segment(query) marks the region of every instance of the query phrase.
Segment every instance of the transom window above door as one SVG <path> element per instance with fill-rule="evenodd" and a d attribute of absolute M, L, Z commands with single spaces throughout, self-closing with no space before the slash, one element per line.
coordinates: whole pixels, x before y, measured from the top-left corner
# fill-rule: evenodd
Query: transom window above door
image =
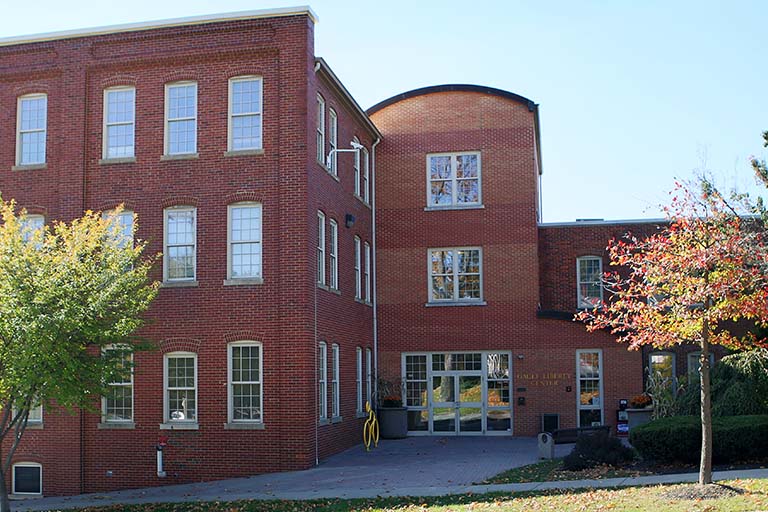
<path fill-rule="evenodd" d="M 481 158 L 479 152 L 463 152 L 459 153 L 444 153 L 427 155 L 427 208 L 445 208 L 469 206 L 475 206 L 481 204 Z"/>

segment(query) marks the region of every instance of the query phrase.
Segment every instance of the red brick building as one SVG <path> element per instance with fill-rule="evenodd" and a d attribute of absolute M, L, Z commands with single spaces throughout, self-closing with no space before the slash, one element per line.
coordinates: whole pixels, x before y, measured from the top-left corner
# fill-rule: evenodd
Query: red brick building
<path fill-rule="evenodd" d="M 440 86 L 404 93 L 363 112 L 325 62 L 314 55 L 314 14 L 307 8 L 265 10 L 0 40 L 0 192 L 27 209 L 30 226 L 76 218 L 88 209 L 106 211 L 124 203 L 126 233 L 137 222 L 136 237 L 149 241 L 149 253 L 164 253 L 155 277 L 164 283 L 141 334 L 156 343 L 157 350 L 135 354 L 132 379 L 111 383 L 112 392 L 101 400 L 101 413 L 64 414 L 49 403 L 34 411 L 8 483 L 14 495 L 57 495 L 223 478 L 310 467 L 322 458 L 358 443 L 365 402 L 373 397 L 376 375 L 403 383 L 411 435 L 534 435 L 541 429 L 543 414 L 558 414 L 559 426 L 614 424 L 617 401 L 643 391 L 643 356 L 618 345 L 609 334 L 590 334 L 570 319 L 577 308 L 600 296 L 596 283 L 607 239 L 628 226 L 608 223 L 540 224 L 541 157 L 537 104 L 512 93 L 475 86 Z M 156 445 L 167 440 L 159 473 Z"/>

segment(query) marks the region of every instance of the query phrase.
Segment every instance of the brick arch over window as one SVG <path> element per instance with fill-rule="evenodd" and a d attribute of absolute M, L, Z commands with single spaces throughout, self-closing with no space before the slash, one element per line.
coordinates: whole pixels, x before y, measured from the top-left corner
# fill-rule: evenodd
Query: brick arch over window
<path fill-rule="evenodd" d="M 224 342 L 229 343 L 243 341 L 252 341 L 255 343 L 260 343 L 264 336 L 263 334 L 259 334 L 254 331 L 250 330 L 239 330 L 237 331 L 232 331 L 225 333 L 224 338 Z"/>
<path fill-rule="evenodd" d="M 112 199 L 103 202 L 95 209 L 98 211 L 108 211 L 116 209 L 119 205 L 123 205 L 124 210 L 131 211 L 135 211 L 135 205 L 130 201 L 124 201 Z"/>
<path fill-rule="evenodd" d="M 18 86 L 14 90 L 14 94 L 16 97 L 34 94 L 49 94 L 52 88 L 50 85 L 43 83 L 33 83 L 31 84 L 26 84 Z"/>
<path fill-rule="evenodd" d="M 29 453 L 30 452 L 20 455 L 14 455 L 12 464 L 34 463 L 42 465 L 45 465 L 46 460 L 44 456 L 39 454 L 35 452 Z"/>
<path fill-rule="evenodd" d="M 160 343 L 160 351 L 164 354 L 172 352 L 189 352 L 197 354 L 201 344 L 201 340 L 199 339 L 180 337 L 175 338 L 167 338 Z"/>
<path fill-rule="evenodd" d="M 225 199 L 226 204 L 228 205 L 240 202 L 254 202 L 263 203 L 262 197 L 257 192 L 253 191 L 237 191 L 239 192 L 232 193 L 226 196 Z"/>
<path fill-rule="evenodd" d="M 99 84 L 100 88 L 104 89 L 113 87 L 122 86 L 129 86 L 136 87 L 138 81 L 136 77 L 132 75 L 117 75 L 103 79 Z"/>
<path fill-rule="evenodd" d="M 163 199 L 162 203 L 162 208 L 167 208 L 175 206 L 188 206 L 197 207 L 198 205 L 199 199 L 193 196 L 171 196 Z"/>
<path fill-rule="evenodd" d="M 263 70 L 260 71 L 255 69 L 249 65 L 243 65 L 239 66 L 233 66 L 228 68 L 225 72 L 225 76 L 228 80 L 234 78 L 245 76 L 250 76 L 254 77 L 263 78 L 264 74 Z"/>
<path fill-rule="evenodd" d="M 17 211 L 26 210 L 27 215 L 41 215 L 48 218 L 48 210 L 43 206 L 30 204 L 26 205 L 23 204 L 19 206 Z"/>
<path fill-rule="evenodd" d="M 204 77 L 201 73 L 194 71 L 180 71 L 176 70 L 163 75 L 162 80 L 164 84 L 168 84 L 176 82 L 185 81 L 199 81 Z"/>

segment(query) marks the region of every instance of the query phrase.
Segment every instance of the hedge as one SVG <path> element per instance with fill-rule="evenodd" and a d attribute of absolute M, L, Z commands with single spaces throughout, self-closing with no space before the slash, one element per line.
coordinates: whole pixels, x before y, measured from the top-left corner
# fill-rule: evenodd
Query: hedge
<path fill-rule="evenodd" d="M 630 442 L 644 459 L 662 462 L 696 462 L 700 461 L 701 431 L 700 416 L 677 416 L 659 419 L 630 430 Z M 749 461 L 768 458 L 768 415 L 752 415 L 748 416 L 716 417 L 712 419 L 713 435 L 713 462 L 718 463 L 726 463 L 742 461 Z"/>

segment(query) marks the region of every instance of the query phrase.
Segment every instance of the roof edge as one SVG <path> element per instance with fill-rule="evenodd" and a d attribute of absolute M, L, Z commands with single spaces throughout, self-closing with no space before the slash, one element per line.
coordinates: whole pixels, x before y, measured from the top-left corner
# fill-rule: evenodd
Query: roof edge
<path fill-rule="evenodd" d="M 444 92 L 472 92 L 488 94 L 502 97 L 522 104 L 528 107 L 532 112 L 538 105 L 533 101 L 520 95 L 507 91 L 491 87 L 468 84 L 445 84 L 441 85 L 431 86 L 415 89 L 395 95 L 378 103 L 366 110 L 367 114 L 371 115 L 388 106 L 403 100 L 423 95 Z"/>
<path fill-rule="evenodd" d="M 351 94 L 332 70 L 325 60 L 321 57 L 316 57 L 315 62 L 318 67 L 318 70 L 323 72 L 328 81 L 337 91 L 353 110 L 359 115 L 361 119 L 369 128 L 376 137 L 381 138 L 382 134 L 375 125 L 364 110 L 360 106 Z"/>
<path fill-rule="evenodd" d="M 84 37 L 129 32 L 134 32 L 162 28 L 240 20 L 306 15 L 315 23 L 320 20 L 308 4 L 304 6 L 251 10 L 167 19 L 78 29 L 0 38 L 0 46 L 10 46 L 14 45 Z"/>
<path fill-rule="evenodd" d="M 634 225 L 638 224 L 661 225 L 667 224 L 671 221 L 665 218 L 650 218 L 648 219 L 629 219 L 607 220 L 590 220 L 559 222 L 542 222 L 538 223 L 538 228 L 561 227 L 581 227 L 617 225 Z"/>

